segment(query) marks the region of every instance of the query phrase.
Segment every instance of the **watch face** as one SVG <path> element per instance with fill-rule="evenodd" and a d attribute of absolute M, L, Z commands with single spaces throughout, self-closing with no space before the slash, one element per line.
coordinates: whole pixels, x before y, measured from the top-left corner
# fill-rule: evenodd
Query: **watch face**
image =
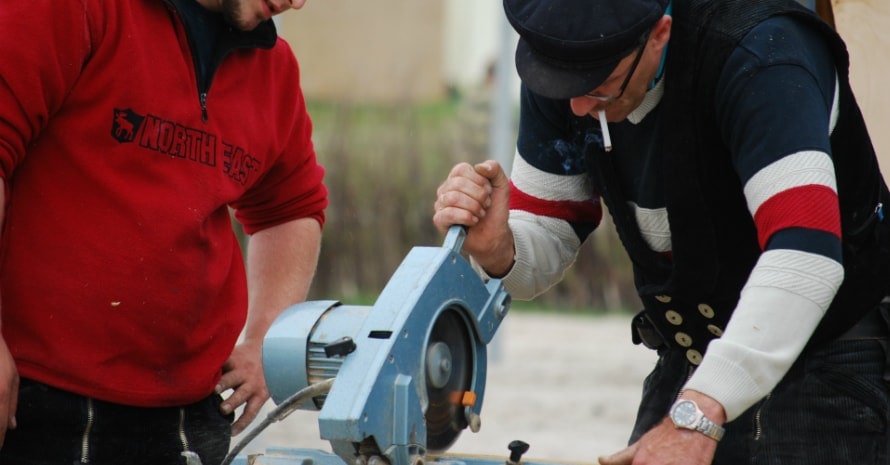
<path fill-rule="evenodd" d="M 672 412 L 671 417 L 675 424 L 682 427 L 690 427 L 696 419 L 697 415 L 697 406 L 691 401 L 681 401 L 676 404 Z"/>

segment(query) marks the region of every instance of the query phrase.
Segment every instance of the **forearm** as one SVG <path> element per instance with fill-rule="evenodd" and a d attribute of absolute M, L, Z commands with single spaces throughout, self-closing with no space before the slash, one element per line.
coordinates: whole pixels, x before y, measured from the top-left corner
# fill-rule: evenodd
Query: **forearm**
<path fill-rule="evenodd" d="M 464 246 L 464 251 L 468 252 L 474 267 L 483 274 L 493 278 L 502 278 L 508 275 L 514 266 L 515 248 L 513 233 L 507 225 L 503 233 L 498 235 L 499 239 L 488 241 L 484 250 L 471 250 L 467 243 Z"/>
<path fill-rule="evenodd" d="M 722 337 L 712 342 L 705 357 L 686 387 L 706 394 L 717 400 L 725 407 L 727 420 L 732 420 L 771 391 L 797 359 L 825 312 L 843 278 L 843 270 L 838 263 L 820 256 L 799 252 L 765 253 L 744 289 L 738 306 Z M 784 263 L 787 259 L 796 264 L 793 268 Z"/>
<path fill-rule="evenodd" d="M 262 230 L 252 235 L 248 241 L 247 264 L 249 297 L 248 318 L 244 333 L 246 341 L 261 341 L 268 329 L 280 313 L 292 304 L 305 300 L 317 267 L 321 236 L 321 227 L 315 219 L 304 218 Z"/>
<path fill-rule="evenodd" d="M 507 274 L 502 278 L 505 286 L 514 298 L 522 300 L 529 300 L 542 293 L 561 280 L 567 268 L 575 261 L 580 245 L 580 241 L 566 221 L 545 217 L 539 217 L 522 211 L 511 211 L 510 227 L 513 233 L 515 248 L 515 261 Z"/>

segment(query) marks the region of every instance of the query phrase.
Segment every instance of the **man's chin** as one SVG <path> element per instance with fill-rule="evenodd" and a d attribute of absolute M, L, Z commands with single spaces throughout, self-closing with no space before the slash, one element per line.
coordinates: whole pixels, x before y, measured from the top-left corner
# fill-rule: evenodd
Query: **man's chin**
<path fill-rule="evenodd" d="M 245 7 L 244 3 L 230 0 L 224 0 L 221 2 L 222 8 L 222 13 L 228 24 L 242 31 L 250 31 L 254 29 L 266 19 L 259 15 L 253 14 Z"/>
<path fill-rule="evenodd" d="M 232 26 L 242 31 L 247 32 L 254 30 L 257 27 L 264 21 L 260 18 L 247 19 L 242 17 L 237 17 L 231 18 L 227 18 L 227 22 Z"/>

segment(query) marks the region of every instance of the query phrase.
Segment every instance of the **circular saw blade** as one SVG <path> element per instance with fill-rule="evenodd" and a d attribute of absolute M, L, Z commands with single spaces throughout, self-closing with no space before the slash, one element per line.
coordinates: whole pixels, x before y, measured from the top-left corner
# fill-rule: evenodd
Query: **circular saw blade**
<path fill-rule="evenodd" d="M 429 404 L 425 417 L 427 426 L 427 450 L 435 452 L 442 452 L 452 445 L 467 424 L 461 399 L 464 393 L 470 389 L 474 372 L 474 362 L 472 341 L 466 322 L 456 309 L 446 309 L 438 317 L 431 331 L 427 346 L 427 369 L 426 380 Z M 430 367 L 430 360 L 435 360 L 435 366 Z"/>

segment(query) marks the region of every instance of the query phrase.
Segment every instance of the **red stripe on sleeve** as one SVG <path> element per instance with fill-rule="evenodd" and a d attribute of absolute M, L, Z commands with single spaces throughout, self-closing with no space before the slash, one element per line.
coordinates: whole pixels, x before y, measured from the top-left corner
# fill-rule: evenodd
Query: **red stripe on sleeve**
<path fill-rule="evenodd" d="M 837 195 L 834 191 L 823 185 L 804 185 L 778 193 L 763 203 L 754 215 L 754 220 L 758 230 L 758 238 L 761 248 L 764 248 L 770 237 L 778 231 L 789 228 L 806 228 L 828 232 L 840 238 L 841 232 L 839 207 Z"/>
<path fill-rule="evenodd" d="M 535 215 L 551 217 L 564 220 L 573 223 L 592 223 L 598 226 L 602 217 L 602 208 L 598 198 L 581 201 L 560 200 L 562 201 L 540 199 L 527 194 L 519 190 L 511 181 L 510 204 L 510 209 L 525 211 Z"/>

